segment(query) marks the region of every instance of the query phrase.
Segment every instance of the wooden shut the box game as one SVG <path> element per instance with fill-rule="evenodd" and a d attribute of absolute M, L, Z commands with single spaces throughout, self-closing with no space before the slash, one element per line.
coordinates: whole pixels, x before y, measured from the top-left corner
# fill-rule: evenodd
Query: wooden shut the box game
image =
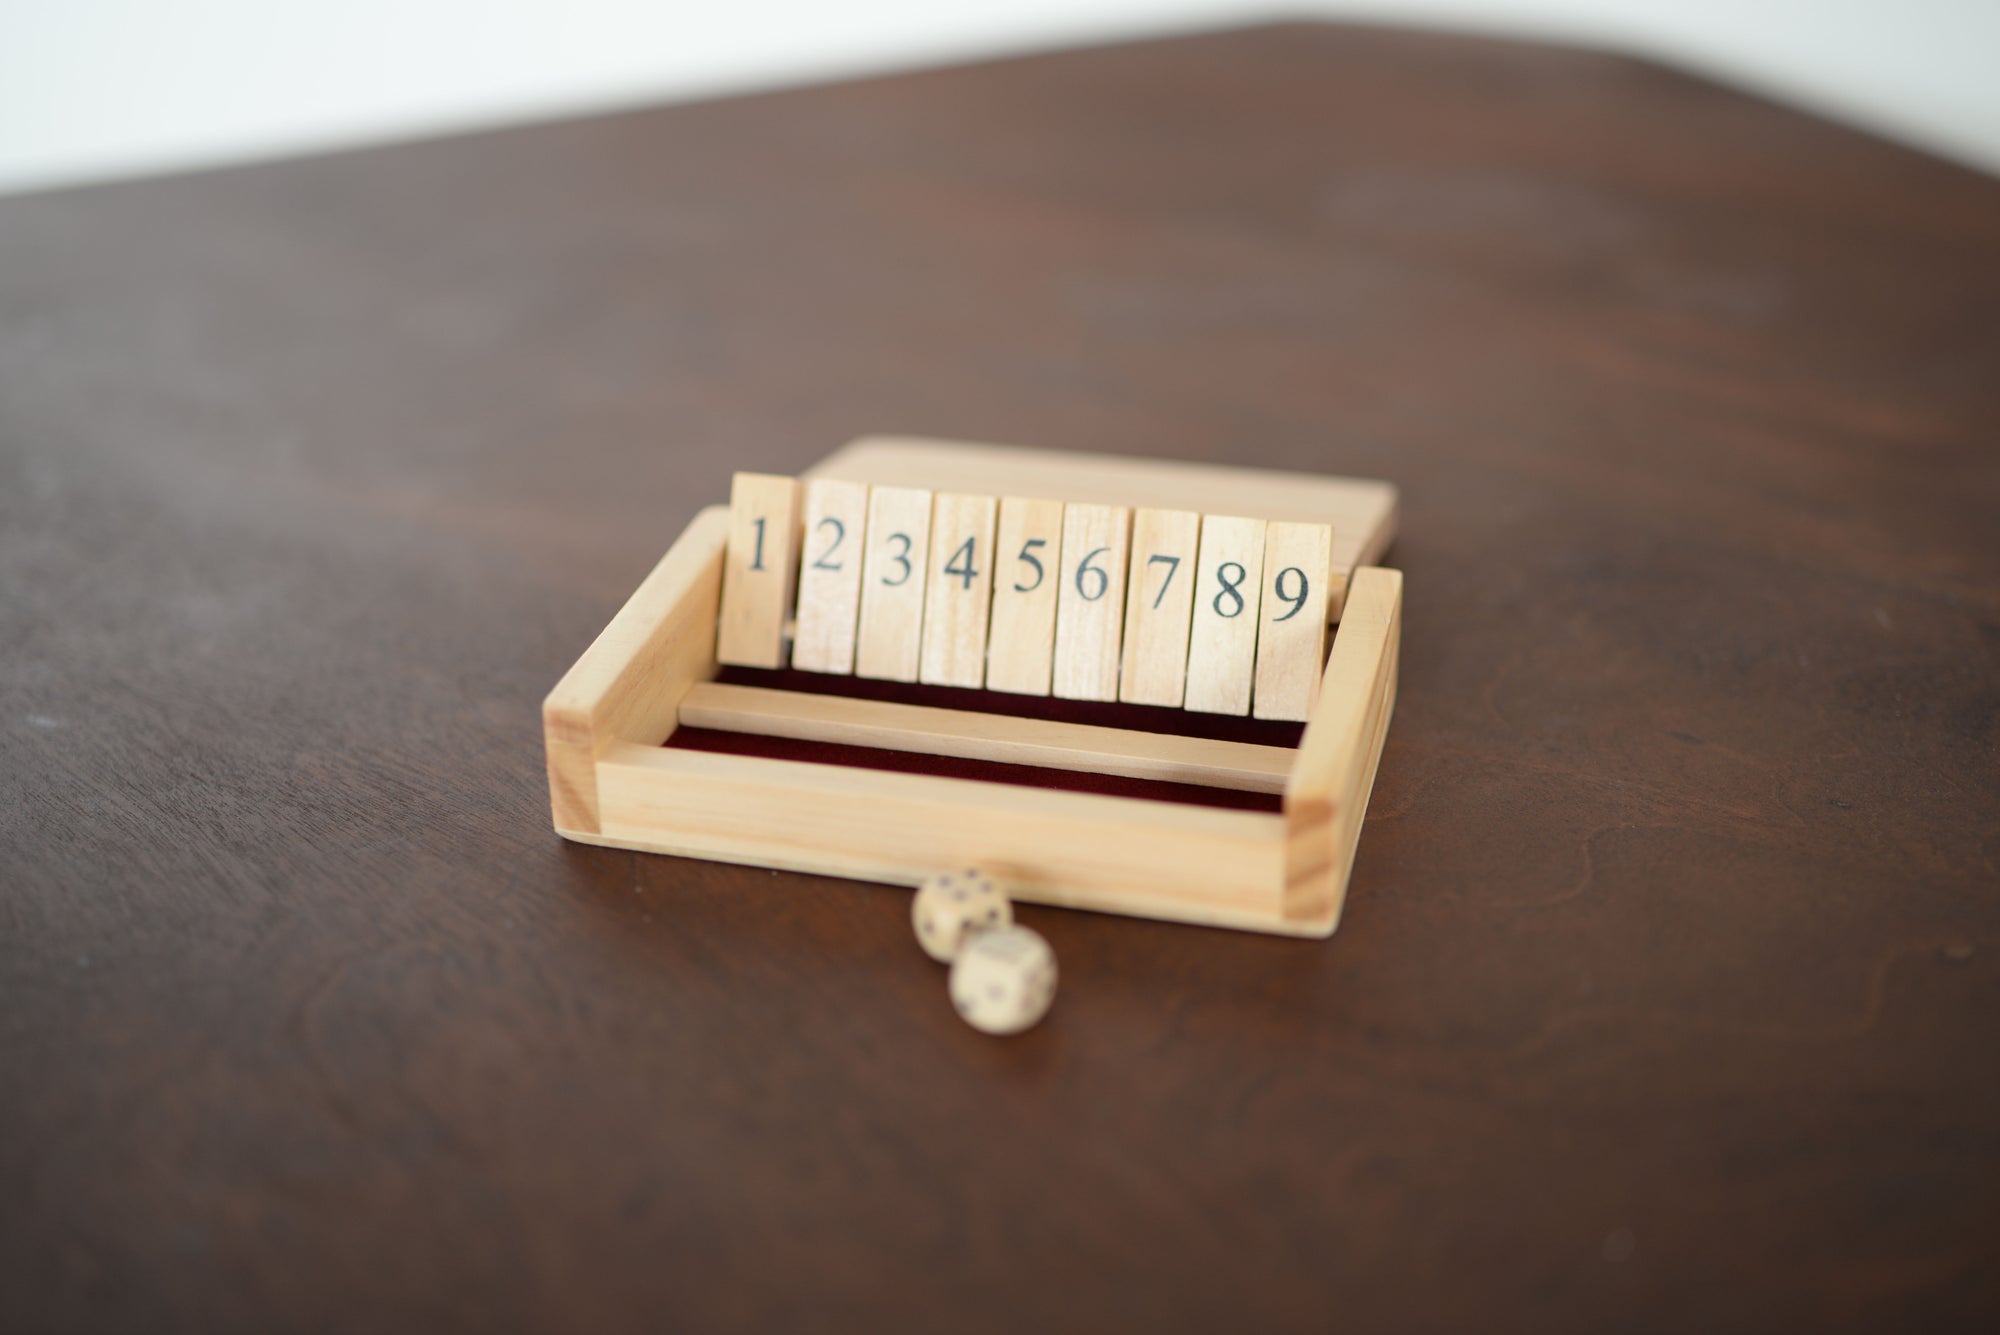
<path fill-rule="evenodd" d="M 898 438 L 867 438 L 836 452 L 799 478 L 738 474 L 729 505 L 704 509 L 545 701 L 543 720 L 555 827 L 570 840 L 910 885 L 943 868 L 979 863 L 1022 900 L 1306 937 L 1334 931 L 1395 697 L 1402 577 L 1379 562 L 1395 531 L 1397 492 L 1384 482 L 1229 467 Z"/>

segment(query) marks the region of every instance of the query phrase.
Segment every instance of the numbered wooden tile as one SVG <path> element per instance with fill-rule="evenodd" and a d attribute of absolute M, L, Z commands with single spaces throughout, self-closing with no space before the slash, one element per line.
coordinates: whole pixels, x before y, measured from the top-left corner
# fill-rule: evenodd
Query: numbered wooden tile
<path fill-rule="evenodd" d="M 1051 689 L 1064 506 L 1056 501 L 1009 497 L 999 503 L 986 681 L 987 690 L 1047 697 Z"/>
<path fill-rule="evenodd" d="M 1179 708 L 1184 694 L 1195 571 L 1201 520 L 1195 512 L 1140 509 L 1134 515 L 1125 606 L 1119 698 L 1125 702 Z"/>
<path fill-rule="evenodd" d="M 1316 702 L 1326 659 L 1326 627 L 1331 566 L 1332 530 L 1324 524 L 1273 521 L 1268 524 L 1263 563 L 1264 573 L 1256 657 L 1253 713 L 1256 718 L 1305 721 Z"/>
<path fill-rule="evenodd" d="M 926 581 L 930 544 L 932 494 L 929 490 L 878 486 L 871 490 L 867 522 L 855 670 L 860 677 L 915 682 L 918 678 Z"/>
<path fill-rule="evenodd" d="M 794 640 L 791 661 L 793 668 L 823 673 L 852 674 L 854 666 L 869 489 L 866 484 L 818 478 L 804 483 L 804 515 Z"/>
<path fill-rule="evenodd" d="M 1184 707 L 1193 711 L 1238 715 L 1248 714 L 1251 705 L 1264 551 L 1267 525 L 1262 519 L 1203 516 L 1195 586 Z"/>
<path fill-rule="evenodd" d="M 1131 513 L 1125 506 L 1065 505 L 1052 682 L 1054 696 L 1065 699 L 1115 701 L 1118 697 L 1123 604 Z"/>
<path fill-rule="evenodd" d="M 938 494 L 932 510 L 930 573 L 925 603 L 920 676 L 923 683 L 978 688 L 983 684 L 992 586 L 996 499 L 989 496 Z"/>
<path fill-rule="evenodd" d="M 795 478 L 738 472 L 732 481 L 730 530 L 724 565 L 717 637 L 717 658 L 720 663 L 777 669 L 785 663 L 784 628 L 791 609 L 797 559 L 799 486 Z"/>

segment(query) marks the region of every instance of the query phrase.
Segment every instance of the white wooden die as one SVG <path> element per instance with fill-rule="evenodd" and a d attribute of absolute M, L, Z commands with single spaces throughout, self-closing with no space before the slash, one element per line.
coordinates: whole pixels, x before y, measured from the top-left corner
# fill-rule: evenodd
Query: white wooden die
<path fill-rule="evenodd" d="M 1051 1007 L 1057 981 L 1057 964 L 1052 950 L 1041 936 L 1025 926 L 1013 926 L 974 934 L 966 943 L 953 966 L 948 987 L 957 1012 L 974 1027 L 990 1034 L 1007 1035 L 1022 1032 L 1037 1023 Z"/>
<path fill-rule="evenodd" d="M 948 964 L 957 957 L 971 933 L 1008 927 L 1012 922 L 1011 903 L 993 879 L 974 867 L 932 876 L 921 885 L 912 903 L 912 924 L 921 947 L 934 959 Z"/>

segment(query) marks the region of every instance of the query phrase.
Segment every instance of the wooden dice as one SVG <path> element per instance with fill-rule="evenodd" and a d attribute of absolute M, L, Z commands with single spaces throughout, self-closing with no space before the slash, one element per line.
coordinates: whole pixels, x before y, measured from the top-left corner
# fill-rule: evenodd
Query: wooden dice
<path fill-rule="evenodd" d="M 948 990 L 958 1014 L 975 1028 L 996 1035 L 1016 1034 L 1031 1027 L 1045 1015 L 1053 1000 L 1056 978 L 1055 956 L 1045 940 L 1031 930 L 1013 924 L 1011 902 L 992 877 L 976 866 L 935 875 L 923 882 L 912 901 L 912 923 L 919 945 L 934 959 L 952 965 Z"/>
<path fill-rule="evenodd" d="M 1034 1026 L 1047 1012 L 1053 1000 L 1058 972 L 1053 952 L 1042 936 L 1023 926 L 1013 926 L 974 934 L 966 943 L 952 967 L 949 988 L 955 1009 L 971 1026 L 995 1035 L 1013 1035 Z"/>
<path fill-rule="evenodd" d="M 978 932 L 1006 927 L 1012 924 L 1011 902 L 992 879 L 974 867 L 933 876 L 921 886 L 912 901 L 912 924 L 921 947 L 934 959 L 948 964 L 956 959 L 968 937 Z"/>

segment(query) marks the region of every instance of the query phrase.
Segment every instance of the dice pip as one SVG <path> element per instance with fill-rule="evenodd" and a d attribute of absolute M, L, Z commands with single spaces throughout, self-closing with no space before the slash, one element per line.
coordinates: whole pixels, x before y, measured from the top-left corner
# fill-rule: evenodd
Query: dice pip
<path fill-rule="evenodd" d="M 949 990 L 955 1008 L 968 1023 L 985 1032 L 998 1035 L 1016 1034 L 1034 1026 L 1050 1009 L 1058 979 L 1054 953 L 1042 937 L 1027 927 L 1012 926 L 973 934 L 958 955 L 951 972 Z"/>
<path fill-rule="evenodd" d="M 976 867 L 935 875 L 922 884 L 912 902 L 912 923 L 921 947 L 934 959 L 947 964 L 957 958 L 967 938 L 973 933 L 1009 927 L 1012 922 L 1011 903 L 994 880 Z"/>

